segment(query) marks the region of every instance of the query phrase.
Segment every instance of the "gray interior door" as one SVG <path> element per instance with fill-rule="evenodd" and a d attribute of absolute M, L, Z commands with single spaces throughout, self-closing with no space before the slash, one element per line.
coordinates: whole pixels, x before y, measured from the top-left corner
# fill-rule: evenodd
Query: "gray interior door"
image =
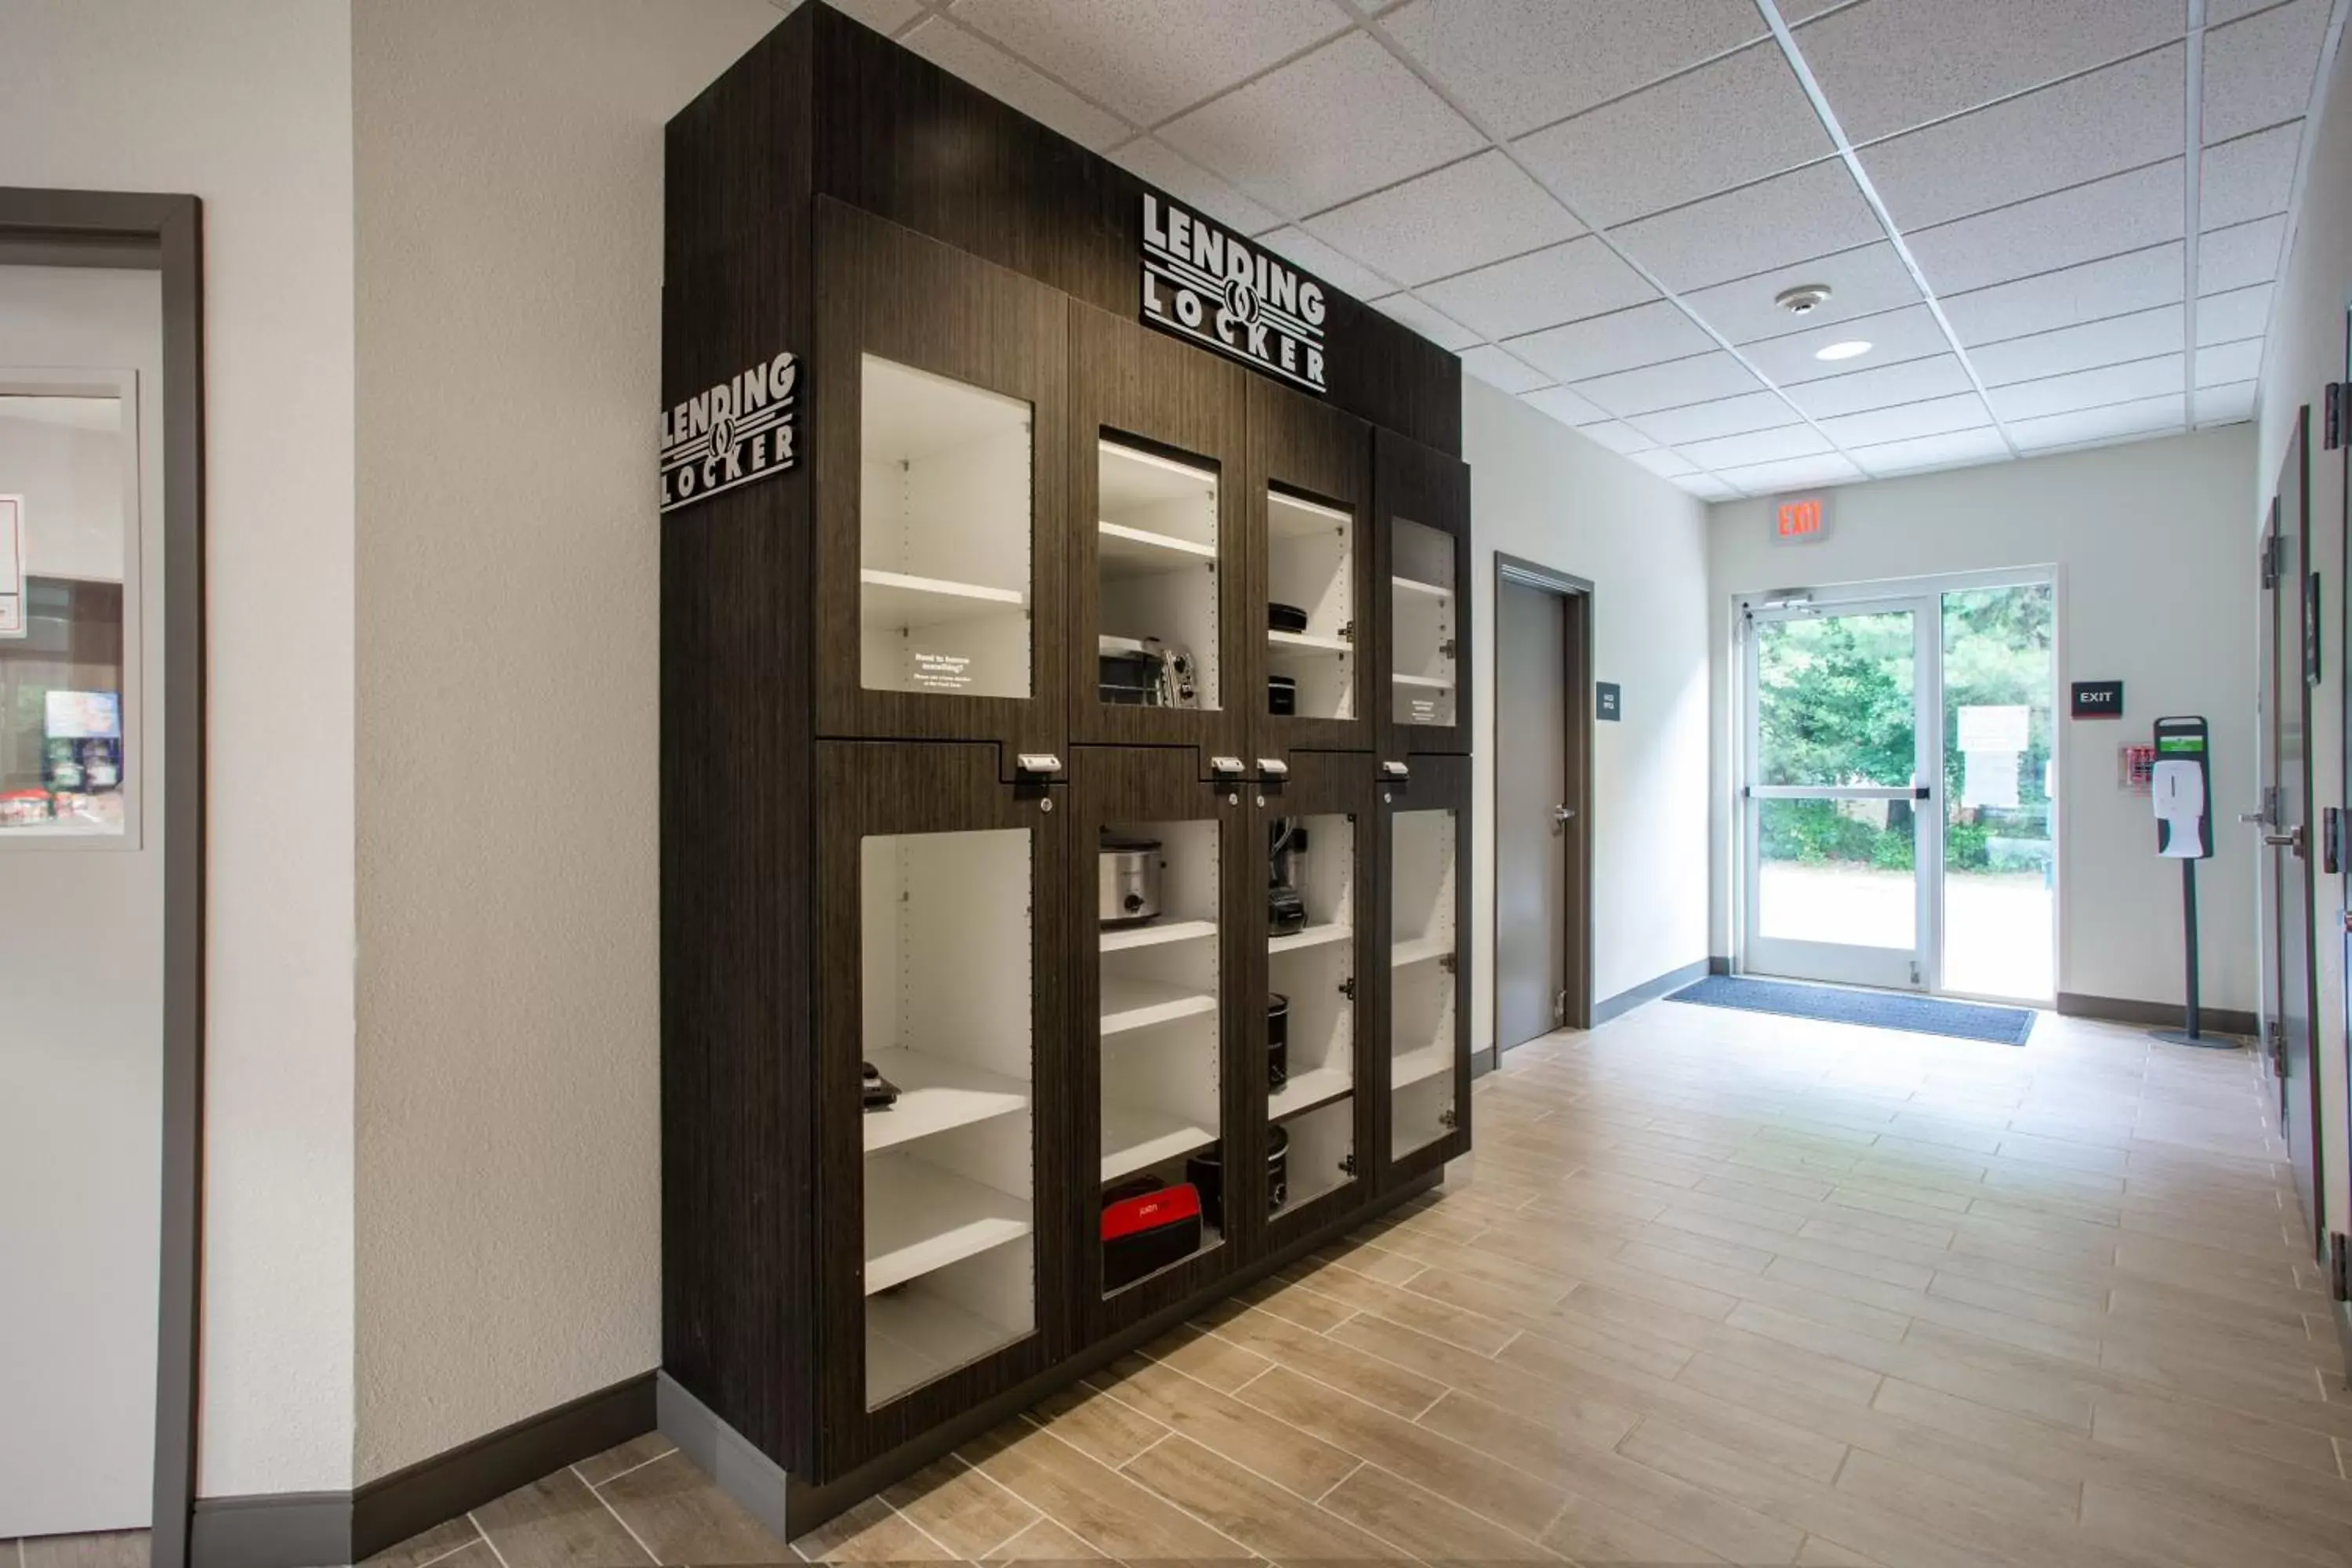
<path fill-rule="evenodd" d="M 2282 591 L 2276 581 L 2276 565 L 2281 557 L 2276 500 L 2273 500 L 2261 545 L 2262 592 L 2258 600 L 2257 773 L 2254 812 L 2240 820 L 2255 823 L 2258 837 L 2279 832 L 2278 786 L 2282 744 L 2277 717 L 2284 680 L 2294 680 L 2292 661 L 2283 667 L 2280 628 Z M 2271 1113 L 2283 1125 L 2284 1110 L 2284 1081 L 2276 1069 L 2283 1026 L 2280 996 L 2281 964 L 2279 961 L 2283 910 L 2279 856 L 2256 837 L 2260 1049 L 2273 1100 Z"/>
<path fill-rule="evenodd" d="M 1507 581 L 1499 584 L 1496 600 L 1496 1043 L 1506 1049 L 1559 1027 L 1566 980 L 1568 910 L 1564 813 L 1581 806 L 1569 799 L 1566 734 L 1567 718 L 1565 600 L 1556 594 Z"/>
<path fill-rule="evenodd" d="M 2306 447 L 2308 408 L 2301 413 L 2280 473 L 2274 516 L 2278 541 L 2272 598 L 2274 700 L 2267 716 L 2277 806 L 2265 834 L 2277 900 L 2277 994 L 2283 1126 L 2305 1213 L 2317 1227 L 2317 1123 L 2312 1041 L 2316 1008 L 2311 762 L 2308 745 L 2312 710 L 2312 679 L 2321 656 L 2319 584 L 2311 564 Z"/>

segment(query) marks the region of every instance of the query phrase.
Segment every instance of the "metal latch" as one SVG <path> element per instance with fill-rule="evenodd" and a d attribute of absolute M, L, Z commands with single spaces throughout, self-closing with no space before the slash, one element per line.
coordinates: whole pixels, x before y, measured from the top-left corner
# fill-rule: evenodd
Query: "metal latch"
<path fill-rule="evenodd" d="M 1409 765 L 1403 762 L 1391 760 L 1381 763 L 1381 771 L 1384 775 L 1393 778 L 1402 778 L 1409 775 Z"/>
<path fill-rule="evenodd" d="M 1063 765 L 1058 756 L 1049 753 L 1018 753 L 1015 760 L 1017 772 L 1029 774 L 1047 774 L 1060 773 Z"/>
<path fill-rule="evenodd" d="M 1210 757 L 1209 767 L 1213 774 L 1238 774 L 1244 772 L 1244 763 L 1240 757 L 1218 755 Z"/>
<path fill-rule="evenodd" d="M 1276 778 L 1286 777 L 1288 771 L 1287 763 L 1279 759 L 1260 757 L 1257 761 L 1258 768 L 1263 774 Z"/>

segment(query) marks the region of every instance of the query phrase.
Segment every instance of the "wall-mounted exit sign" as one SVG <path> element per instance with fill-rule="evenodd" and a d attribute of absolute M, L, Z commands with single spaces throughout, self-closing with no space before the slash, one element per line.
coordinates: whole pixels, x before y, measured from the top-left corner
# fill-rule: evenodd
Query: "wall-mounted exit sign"
<path fill-rule="evenodd" d="M 1822 495 L 1779 497 L 1769 503 L 1770 540 L 1777 544 L 1811 543 L 1825 538 L 1829 532 L 1830 514 L 1828 497 Z"/>

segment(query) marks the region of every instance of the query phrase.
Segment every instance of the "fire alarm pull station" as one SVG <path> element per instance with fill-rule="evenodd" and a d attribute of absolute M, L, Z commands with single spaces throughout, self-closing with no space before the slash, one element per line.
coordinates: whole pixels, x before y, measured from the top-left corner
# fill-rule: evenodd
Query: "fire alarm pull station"
<path fill-rule="evenodd" d="M 2200 960 L 2195 871 L 2196 861 L 2212 857 L 2209 725 L 2203 717 L 2181 716 L 2157 719 L 2153 732 L 2155 757 L 2150 782 L 2159 857 L 2181 861 L 2186 987 L 2185 1028 L 2150 1031 L 2155 1038 L 2171 1043 L 2213 1048 L 2235 1048 L 2235 1040 L 2202 1035 L 2200 1003 Z"/>

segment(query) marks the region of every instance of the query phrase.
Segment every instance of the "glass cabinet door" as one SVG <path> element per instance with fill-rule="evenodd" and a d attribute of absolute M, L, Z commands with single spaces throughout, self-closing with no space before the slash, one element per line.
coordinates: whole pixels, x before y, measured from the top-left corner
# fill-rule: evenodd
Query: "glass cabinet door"
<path fill-rule="evenodd" d="M 1459 821 L 1451 805 L 1414 805 L 1400 799 L 1388 816 L 1391 971 L 1389 1059 L 1391 1161 L 1397 1162 L 1448 1137 L 1455 1129 L 1461 1093 L 1458 1009 L 1464 1005 L 1459 982 Z"/>
<path fill-rule="evenodd" d="M 1469 749 L 1468 625 L 1470 471 L 1459 458 L 1383 429 L 1375 434 L 1375 505 L 1380 522 L 1378 584 L 1381 658 L 1386 689 L 1379 700 L 1380 755 L 1399 760 L 1415 754 L 1465 754 Z"/>
<path fill-rule="evenodd" d="M 1392 571 L 1390 579 L 1390 722 L 1399 727 L 1451 729 L 1456 722 L 1457 690 L 1464 669 L 1456 634 L 1458 590 L 1454 578 L 1454 540 L 1451 535 L 1405 518 L 1390 519 Z"/>
<path fill-rule="evenodd" d="M 1361 608 L 1355 600 L 1360 528 L 1353 511 L 1271 487 L 1266 495 L 1265 557 L 1267 670 L 1266 710 L 1280 729 L 1285 720 L 1354 721 L 1360 717 L 1358 631 Z"/>
<path fill-rule="evenodd" d="M 1375 538 L 1371 527 L 1371 426 L 1337 409 L 1256 377 L 1249 388 L 1250 500 L 1253 511 L 1253 633 L 1262 662 L 1264 690 L 1252 693 L 1252 758 L 1287 761 L 1294 751 L 1370 751 L 1378 734 L 1375 637 L 1381 609 L 1372 592 Z"/>
<path fill-rule="evenodd" d="M 1097 633 L 1096 700 L 1111 707 L 1209 713 L 1222 710 L 1224 696 L 1221 657 L 1219 476 L 1212 465 L 1161 455 L 1136 443 L 1103 437 L 1097 441 Z"/>

